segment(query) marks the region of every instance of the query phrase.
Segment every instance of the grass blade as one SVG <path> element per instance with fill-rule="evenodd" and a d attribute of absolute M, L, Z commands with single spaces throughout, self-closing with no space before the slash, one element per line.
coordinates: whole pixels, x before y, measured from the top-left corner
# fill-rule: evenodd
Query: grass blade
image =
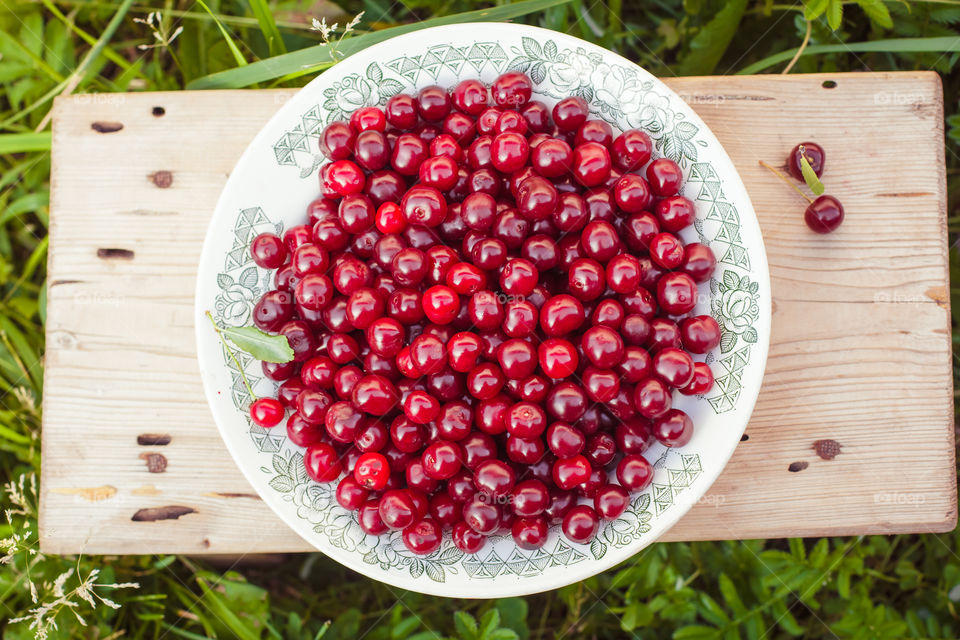
<path fill-rule="evenodd" d="M 888 39 L 865 42 L 809 46 L 801 52 L 801 56 L 834 53 L 917 53 L 932 52 L 951 53 L 960 52 L 960 38 L 946 36 L 945 37 L 911 38 Z M 798 52 L 799 48 L 794 48 L 768 57 L 752 64 L 737 72 L 738 75 L 755 74 L 781 62 L 789 60 Z"/>
<path fill-rule="evenodd" d="M 187 85 L 187 90 L 202 89 L 232 89 L 244 87 L 297 72 L 304 72 L 339 60 L 333 59 L 333 51 L 329 45 L 322 44 L 252 63 L 242 67 L 216 73 L 196 79 Z M 345 57 L 392 37 L 430 27 L 468 22 L 501 21 L 517 17 L 569 2 L 571 0 L 527 0 L 517 3 L 493 8 L 467 12 L 455 15 L 435 18 L 421 22 L 403 25 L 344 39 L 336 47 L 337 56 Z"/>
<path fill-rule="evenodd" d="M 5 134 L 0 135 L 0 154 L 21 153 L 35 151 L 49 151 L 51 147 L 51 133 L 49 131 L 37 133 L 27 133 Z"/>
<path fill-rule="evenodd" d="M 250 6 L 259 24 L 262 34 L 268 45 L 269 54 L 273 56 L 286 53 L 286 49 L 280 33 L 269 6 L 268 7 L 267 0 L 249 0 Z"/>
<path fill-rule="evenodd" d="M 700 31 L 693 39 L 690 44 L 690 52 L 679 66 L 677 71 L 679 75 L 708 75 L 712 73 L 728 48 L 739 25 L 747 6 L 746 0 L 735 0 L 726 4 Z"/>
<path fill-rule="evenodd" d="M 245 67 L 248 63 L 241 52 L 230 34 L 220 20 L 215 17 L 213 13 L 203 0 L 197 0 L 197 3 L 213 18 L 215 23 L 223 36 L 233 56 L 239 67 Z"/>

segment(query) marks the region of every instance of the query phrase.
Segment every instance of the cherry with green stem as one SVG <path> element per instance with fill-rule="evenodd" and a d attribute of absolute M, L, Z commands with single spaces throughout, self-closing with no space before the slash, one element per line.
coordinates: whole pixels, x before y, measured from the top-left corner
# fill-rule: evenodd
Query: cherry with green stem
<path fill-rule="evenodd" d="M 804 221 L 812 231 L 823 234 L 832 232 L 838 228 L 844 219 L 844 210 L 842 204 L 835 197 L 828 195 L 820 195 L 814 199 L 805 194 L 797 185 L 792 182 L 779 170 L 763 161 L 759 161 L 759 164 L 769 170 L 780 179 L 794 190 L 809 203 L 804 213 Z"/>

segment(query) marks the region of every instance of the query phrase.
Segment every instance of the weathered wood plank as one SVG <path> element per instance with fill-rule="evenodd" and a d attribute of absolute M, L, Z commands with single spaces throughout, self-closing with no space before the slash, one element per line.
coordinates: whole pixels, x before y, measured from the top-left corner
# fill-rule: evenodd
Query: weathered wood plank
<path fill-rule="evenodd" d="M 770 260 L 774 303 L 772 344 L 764 386 L 744 441 L 711 491 L 664 539 L 673 540 L 946 531 L 956 524 L 956 505 L 941 88 L 935 73 L 669 79 L 667 83 L 688 99 L 720 139 L 742 174 L 760 219 Z M 249 487 L 223 447 L 204 400 L 194 355 L 192 308 L 196 266 L 206 225 L 227 175 L 251 137 L 290 93 L 285 91 L 128 94 L 104 101 L 81 97 L 60 99 L 55 108 L 40 542 L 46 552 L 127 553 L 240 553 L 308 550 L 309 546 L 277 519 Z M 840 232 L 824 237 L 807 233 L 802 221 L 803 200 L 756 163 L 780 164 L 790 146 L 811 138 L 828 149 L 827 187 L 844 202 L 848 217 Z M 819 456 L 813 442 L 830 440 L 840 445 L 833 460 Z M 103 134 L 91 128 L 94 121 L 123 123 L 121 130 Z M 828 458 L 837 448 L 831 444 L 819 451 Z M 165 107 L 162 118 L 152 115 L 154 105 Z M 823 80 L 837 81 L 836 89 L 822 88 Z"/>

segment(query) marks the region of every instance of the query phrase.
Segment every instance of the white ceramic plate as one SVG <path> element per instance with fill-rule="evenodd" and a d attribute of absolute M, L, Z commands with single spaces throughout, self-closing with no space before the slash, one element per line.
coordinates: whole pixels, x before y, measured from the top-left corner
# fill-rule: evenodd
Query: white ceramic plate
<path fill-rule="evenodd" d="M 195 314 L 199 363 L 208 401 L 227 448 L 251 484 L 273 510 L 301 536 L 331 558 L 367 576 L 403 588 L 444 596 L 482 598 L 529 594 L 570 584 L 612 567 L 652 543 L 702 497 L 720 473 L 741 437 L 761 386 L 770 333 L 770 290 L 767 263 L 759 227 L 745 188 L 722 146 L 689 106 L 655 77 L 618 55 L 564 34 L 523 25 L 477 23 L 433 28 L 404 35 L 365 49 L 325 72 L 285 103 L 254 139 L 231 174 L 218 203 L 203 248 L 198 277 Z M 233 361 L 227 357 L 204 315 L 210 309 L 221 323 L 251 325 L 251 311 L 260 294 L 272 288 L 272 275 L 254 266 L 247 247 L 254 235 L 304 223 L 306 205 L 318 195 L 318 134 L 324 125 L 364 105 L 384 104 L 391 95 L 435 84 L 451 87 L 464 78 L 479 78 L 488 83 L 510 68 L 526 71 L 535 82 L 535 96 L 550 106 L 563 97 L 579 94 L 589 102 L 593 116 L 606 120 L 616 129 L 643 128 L 656 140 L 656 156 L 669 156 L 681 164 L 687 177 L 682 193 L 697 203 L 697 222 L 683 237 L 708 243 L 720 260 L 714 279 L 701 287 L 696 312 L 713 314 L 723 329 L 722 345 L 706 357 L 716 376 L 716 387 L 705 397 L 675 397 L 675 405 L 691 415 L 697 428 L 690 444 L 671 451 L 657 444 L 647 454 L 657 470 L 650 490 L 634 496 L 630 508 L 619 520 L 604 525 L 589 545 L 571 544 L 554 527 L 544 548 L 534 551 L 519 550 L 509 536 L 493 538 L 478 555 L 464 555 L 448 538 L 435 553 L 422 558 L 407 551 L 397 533 L 376 537 L 364 534 L 353 515 L 335 504 L 334 485 L 319 485 L 306 478 L 301 449 L 288 442 L 283 426 L 268 431 L 251 424 L 247 416 L 248 398 Z M 258 394 L 269 395 L 275 384 L 263 378 L 258 362 L 242 363 Z"/>

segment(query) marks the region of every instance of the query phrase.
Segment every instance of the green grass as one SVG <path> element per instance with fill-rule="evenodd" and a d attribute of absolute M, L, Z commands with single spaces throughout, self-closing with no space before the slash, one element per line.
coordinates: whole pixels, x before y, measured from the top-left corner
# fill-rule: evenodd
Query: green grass
<path fill-rule="evenodd" d="M 634 637 L 639 638 L 954 638 L 960 636 L 960 534 L 797 540 L 656 544 L 615 569 L 575 585 L 537 596 L 482 602 L 442 599 L 401 591 L 361 578 L 318 554 L 286 556 L 266 564 L 227 565 L 182 557 L 47 557 L 37 554 L 36 500 L 31 481 L 38 471 L 49 187 L 50 109 L 53 98 L 66 93 L 171 90 L 187 87 L 300 86 L 341 57 L 425 20 L 515 19 L 570 33 L 618 51 L 659 75 L 781 72 L 801 43 L 811 18 L 810 42 L 792 72 L 936 69 L 943 78 L 948 114 L 957 112 L 960 3 L 811 0 L 795 5 L 764 0 L 656 0 L 640 3 L 536 0 L 530 5 L 454 0 L 345 0 L 342 6 L 273 0 L 138 1 L 126 0 L 7 0 L 0 5 L 0 299 L 0 476 L 14 484 L 0 500 L 8 515 L 0 521 L 0 552 L 9 554 L 0 570 L 0 631 L 4 638 L 38 638 L 29 621 L 10 623 L 15 616 L 41 617 L 49 638 L 323 638 L 420 639 L 450 636 L 467 639 Z M 949 231 L 952 243 L 960 227 L 960 115 L 948 119 Z M 309 29 L 311 11 L 324 11 L 328 21 L 344 24 L 360 11 L 367 13 L 354 33 L 330 47 Z M 956 250 L 951 248 L 951 274 L 959 276 Z M 950 287 L 954 309 L 960 309 L 956 286 Z"/>

